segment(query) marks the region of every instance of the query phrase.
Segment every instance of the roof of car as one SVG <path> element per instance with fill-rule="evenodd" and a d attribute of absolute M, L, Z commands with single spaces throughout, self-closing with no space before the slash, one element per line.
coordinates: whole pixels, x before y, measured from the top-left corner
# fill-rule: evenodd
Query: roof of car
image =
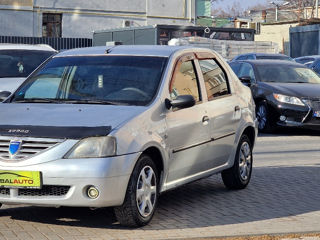
<path fill-rule="evenodd" d="M 320 55 L 312 55 L 308 56 L 303 56 L 295 58 L 294 57 L 295 61 L 297 59 L 310 58 L 319 59 L 320 57 Z"/>
<path fill-rule="evenodd" d="M 288 56 L 283 54 L 277 53 L 255 53 L 256 56 L 283 56 L 288 57 Z"/>
<path fill-rule="evenodd" d="M 47 51 L 57 51 L 50 46 L 45 44 L 39 44 L 35 45 L 29 44 L 16 44 L 4 43 L 0 43 L 0 50 L 30 50 Z"/>
<path fill-rule="evenodd" d="M 262 60 L 241 60 L 237 61 L 238 63 L 245 62 L 250 63 L 252 65 L 275 65 L 290 66 L 305 67 L 307 67 L 302 64 L 293 61 L 281 60 L 269 59 L 266 59 Z M 232 62 L 235 63 L 237 62 Z"/>
<path fill-rule="evenodd" d="M 187 49 L 195 49 L 194 47 L 186 46 L 171 46 L 149 45 L 117 45 L 119 46 L 105 47 L 107 46 L 94 47 L 74 49 L 70 50 L 64 51 L 56 55 L 55 57 L 73 56 L 92 55 L 103 55 L 107 54 L 114 55 L 134 55 L 153 56 L 168 57 L 174 53 L 180 50 Z"/>

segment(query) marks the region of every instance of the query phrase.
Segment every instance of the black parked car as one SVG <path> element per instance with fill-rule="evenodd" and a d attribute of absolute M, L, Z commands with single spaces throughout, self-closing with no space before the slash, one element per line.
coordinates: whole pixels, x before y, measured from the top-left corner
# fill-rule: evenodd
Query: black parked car
<path fill-rule="evenodd" d="M 270 132 L 277 126 L 288 126 L 313 128 L 320 129 L 320 78 L 315 72 L 303 65 L 291 61 L 269 60 L 256 60 L 252 61 L 248 60 L 229 63 L 231 67 L 242 82 L 250 87 L 257 107 L 257 116 L 259 123 L 259 131 Z"/>
<path fill-rule="evenodd" d="M 298 63 L 304 64 L 306 66 L 310 68 L 319 74 L 320 74 L 320 55 L 314 55 L 312 56 L 307 56 L 295 58 L 294 60 Z"/>

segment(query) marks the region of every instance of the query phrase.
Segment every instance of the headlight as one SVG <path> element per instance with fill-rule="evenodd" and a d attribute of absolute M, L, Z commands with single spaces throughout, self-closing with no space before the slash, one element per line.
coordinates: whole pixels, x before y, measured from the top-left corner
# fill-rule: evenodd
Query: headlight
<path fill-rule="evenodd" d="M 105 137 L 92 137 L 83 139 L 78 142 L 65 156 L 65 158 L 92 158 L 107 157 L 116 155 L 116 139 L 113 137 L 107 136 Z"/>
<path fill-rule="evenodd" d="M 280 102 L 290 104 L 304 106 L 306 105 L 298 98 L 296 97 L 289 96 L 278 94 L 273 94 L 274 98 Z"/>

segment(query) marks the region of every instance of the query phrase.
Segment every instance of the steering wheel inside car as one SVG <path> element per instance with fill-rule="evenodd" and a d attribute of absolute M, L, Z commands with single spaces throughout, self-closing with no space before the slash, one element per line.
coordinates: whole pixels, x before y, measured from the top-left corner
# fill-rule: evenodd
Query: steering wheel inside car
<path fill-rule="evenodd" d="M 132 87 L 129 87 L 121 89 L 121 91 L 132 91 L 137 93 L 145 97 L 145 98 L 149 98 L 150 96 L 143 91 L 137 88 Z"/>

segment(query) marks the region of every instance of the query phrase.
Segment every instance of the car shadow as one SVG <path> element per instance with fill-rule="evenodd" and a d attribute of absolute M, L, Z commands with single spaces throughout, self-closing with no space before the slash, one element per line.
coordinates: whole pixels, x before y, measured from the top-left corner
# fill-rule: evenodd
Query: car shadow
<path fill-rule="evenodd" d="M 179 188 L 161 195 L 159 202 L 158 208 L 152 221 L 149 225 L 142 228 L 144 231 L 153 230 L 195 228 L 213 226 L 244 223 L 293 216 L 320 210 L 320 184 L 320 165 L 308 166 L 291 167 L 287 166 L 273 167 L 264 167 L 254 168 L 251 182 L 246 189 L 235 191 L 226 189 L 219 175 L 215 175 L 205 179 L 191 183 Z M 13 220 L 18 220 L 55 225 L 109 229 L 125 229 L 118 224 L 111 208 L 99 209 L 93 211 L 86 208 L 76 208 L 20 207 L 10 208 L 0 210 L 0 219 L 5 216 L 9 217 Z"/>
<path fill-rule="evenodd" d="M 291 136 L 320 136 L 320 130 L 309 129 L 295 128 L 278 128 L 272 133 L 260 133 L 259 131 L 258 137 L 274 137 Z"/>

